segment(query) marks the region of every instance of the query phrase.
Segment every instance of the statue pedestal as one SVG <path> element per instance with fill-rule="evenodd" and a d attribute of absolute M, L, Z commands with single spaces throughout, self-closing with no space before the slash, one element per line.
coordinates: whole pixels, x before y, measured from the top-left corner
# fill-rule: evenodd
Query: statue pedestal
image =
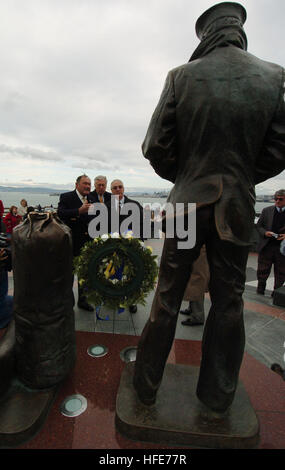
<path fill-rule="evenodd" d="M 42 390 L 32 389 L 24 385 L 17 377 L 15 365 L 16 361 L 15 344 L 15 324 L 13 320 L 4 334 L 0 339 L 0 448 L 12 448 L 18 446 L 32 438 L 40 429 L 44 423 L 46 418 L 60 388 L 62 384 L 58 384 L 51 388 Z"/>
<path fill-rule="evenodd" d="M 221 420 L 211 420 L 203 416 L 201 409 L 201 404 L 196 396 L 196 386 L 198 379 L 199 367 L 175 364 L 167 364 L 165 370 L 162 383 L 158 392 L 156 403 L 150 407 L 143 405 L 139 400 L 132 384 L 134 363 L 128 363 L 123 371 L 117 396 L 116 407 L 116 426 L 118 431 L 130 439 L 169 445 L 199 447 L 236 449 L 253 448 L 257 446 L 259 439 L 259 423 L 243 385 L 239 382 L 234 401 L 226 417 Z"/>
<path fill-rule="evenodd" d="M 22 384 L 16 379 L 14 379 L 6 395 L 1 397 L 0 406 L 0 448 L 9 448 L 18 446 L 32 438 L 40 429 L 43 425 L 59 389 L 59 385 L 48 390 L 38 391 L 40 390 L 32 390 Z"/>

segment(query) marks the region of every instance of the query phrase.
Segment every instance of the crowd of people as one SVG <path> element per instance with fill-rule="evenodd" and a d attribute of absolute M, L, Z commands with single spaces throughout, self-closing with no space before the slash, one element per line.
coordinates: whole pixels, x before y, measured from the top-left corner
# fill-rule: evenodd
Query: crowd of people
<path fill-rule="evenodd" d="M 10 241 L 12 234 L 14 228 L 18 225 L 26 218 L 28 211 L 28 202 L 23 198 L 20 202 L 19 207 L 13 205 L 9 208 L 9 212 L 5 215 L 5 209 L 2 200 L 0 200 L 0 234 L 1 238 L 0 253 L 0 329 L 6 328 L 9 324 L 12 318 L 13 306 L 13 297 L 8 294 L 8 272 L 12 269 L 11 262 L 11 256 Z"/>
<path fill-rule="evenodd" d="M 19 206 L 12 205 L 9 209 L 9 211 L 5 216 L 4 213 L 5 209 L 2 200 L 0 200 L 0 218 L 3 222 L 5 226 L 5 231 L 9 236 L 10 237 L 13 231 L 14 227 L 15 227 L 24 220 L 27 214 L 28 210 L 28 204 L 26 200 L 22 199 Z"/>
<path fill-rule="evenodd" d="M 128 216 L 121 213 L 121 209 L 124 204 L 132 202 L 137 206 L 142 220 L 143 216 L 143 208 L 140 203 L 128 198 L 125 194 L 125 190 L 123 182 L 118 179 L 113 180 L 110 186 L 111 192 L 107 192 L 107 178 L 103 175 L 96 176 L 94 180 L 94 190 L 91 192 L 91 180 L 85 173 L 77 178 L 74 190 L 66 193 L 61 194 L 58 206 L 58 215 L 63 222 L 70 227 L 73 241 L 73 256 L 78 256 L 83 245 L 91 239 L 87 229 L 90 222 L 97 214 L 88 214 L 89 210 L 94 203 L 104 203 L 108 211 L 107 231 L 110 231 L 110 221 L 109 216 L 111 212 L 112 199 L 112 195 L 117 196 L 114 198 L 117 206 L 113 209 L 119 211 L 119 227 Z M 80 285 L 78 283 L 78 307 L 91 312 L 95 309 L 89 304 Z M 129 309 L 131 313 L 137 312 L 137 305 L 132 305 Z M 133 229 L 132 224 L 130 224 L 129 229 Z"/>

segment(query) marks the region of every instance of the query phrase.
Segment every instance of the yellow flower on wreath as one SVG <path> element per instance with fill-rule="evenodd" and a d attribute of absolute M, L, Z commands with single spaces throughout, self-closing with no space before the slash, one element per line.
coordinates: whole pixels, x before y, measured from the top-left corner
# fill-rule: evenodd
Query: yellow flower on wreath
<path fill-rule="evenodd" d="M 104 273 L 106 279 L 110 279 L 108 278 L 112 276 L 115 274 L 115 269 L 113 265 L 113 263 L 111 260 L 108 264 L 108 265 Z"/>

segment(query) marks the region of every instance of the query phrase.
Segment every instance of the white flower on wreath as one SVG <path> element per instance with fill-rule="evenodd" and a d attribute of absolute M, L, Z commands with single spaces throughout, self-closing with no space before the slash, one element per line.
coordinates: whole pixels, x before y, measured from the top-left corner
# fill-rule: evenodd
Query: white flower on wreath
<path fill-rule="evenodd" d="M 115 284 L 119 282 L 119 280 L 118 279 L 114 279 L 110 281 L 114 284 Z"/>
<path fill-rule="evenodd" d="M 117 232 L 115 232 L 111 234 L 111 238 L 117 239 L 120 238 L 120 234 Z"/>
<path fill-rule="evenodd" d="M 107 234 L 103 234 L 101 237 L 102 240 L 105 241 L 109 238 L 109 235 Z"/>

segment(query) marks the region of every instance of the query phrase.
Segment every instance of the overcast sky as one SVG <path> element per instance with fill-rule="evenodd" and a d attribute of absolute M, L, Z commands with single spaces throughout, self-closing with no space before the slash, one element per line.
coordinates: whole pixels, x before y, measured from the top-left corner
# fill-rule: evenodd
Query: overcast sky
<path fill-rule="evenodd" d="M 0 185 L 37 185 L 73 189 L 76 177 L 85 172 L 93 179 L 98 174 L 105 174 L 109 180 L 121 178 L 127 187 L 169 188 L 171 184 L 157 176 L 141 152 L 141 146 L 153 111 L 158 101 L 168 70 L 186 62 L 199 42 L 195 34 L 195 22 L 202 12 L 217 2 L 209 0 L 0 0 L 0 52 L 1 62 L 0 85 Z M 245 27 L 248 39 L 248 51 L 263 59 L 285 65 L 284 31 L 285 27 L 285 0 L 245 0 L 240 2 L 246 8 L 248 16 Z M 266 192 L 285 187 L 284 173 L 257 188 L 257 192 Z"/>

